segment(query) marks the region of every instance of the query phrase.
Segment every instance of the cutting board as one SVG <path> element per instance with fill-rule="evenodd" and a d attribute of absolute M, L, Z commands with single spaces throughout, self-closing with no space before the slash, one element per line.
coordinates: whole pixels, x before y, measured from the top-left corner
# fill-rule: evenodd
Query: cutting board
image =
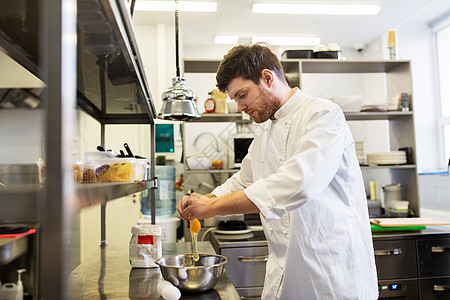
<path fill-rule="evenodd" d="M 371 231 L 376 232 L 395 231 L 411 231 L 424 230 L 428 227 L 424 226 L 413 226 L 387 227 L 383 227 L 373 224 L 371 224 Z"/>
<path fill-rule="evenodd" d="M 416 226 L 439 225 L 450 225 L 450 223 L 426 218 L 374 218 L 369 220 L 371 223 L 381 227 L 391 227 L 412 226 Z"/>

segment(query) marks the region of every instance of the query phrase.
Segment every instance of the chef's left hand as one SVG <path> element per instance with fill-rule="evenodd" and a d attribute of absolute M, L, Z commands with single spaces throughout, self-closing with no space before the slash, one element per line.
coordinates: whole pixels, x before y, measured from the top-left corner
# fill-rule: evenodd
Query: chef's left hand
<path fill-rule="evenodd" d="M 181 217 L 188 221 L 196 218 L 199 219 L 206 219 L 212 217 L 216 215 L 213 210 L 214 204 L 215 199 L 204 196 L 193 192 L 190 196 L 183 196 L 181 201 L 177 204 L 177 209 Z"/>

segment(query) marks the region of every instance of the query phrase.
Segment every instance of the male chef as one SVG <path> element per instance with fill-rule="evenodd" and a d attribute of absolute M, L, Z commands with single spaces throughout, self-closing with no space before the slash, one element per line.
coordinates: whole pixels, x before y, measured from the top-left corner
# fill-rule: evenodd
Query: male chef
<path fill-rule="evenodd" d="M 216 77 L 218 89 L 226 93 L 237 102 L 239 110 L 249 114 L 254 121 L 259 124 L 254 140 L 238 172 L 206 196 L 194 193 L 182 198 L 177 208 L 182 217 L 204 219 L 219 215 L 259 213 L 268 245 L 269 253 L 262 299 L 297 299 L 312 300 L 337 299 L 374 300 L 378 298 L 377 278 L 364 184 L 357 158 L 353 139 L 341 109 L 331 101 L 306 95 L 299 88 L 291 88 L 286 81 L 281 64 L 276 55 L 264 44 L 234 46 L 224 57 L 219 66 Z"/>

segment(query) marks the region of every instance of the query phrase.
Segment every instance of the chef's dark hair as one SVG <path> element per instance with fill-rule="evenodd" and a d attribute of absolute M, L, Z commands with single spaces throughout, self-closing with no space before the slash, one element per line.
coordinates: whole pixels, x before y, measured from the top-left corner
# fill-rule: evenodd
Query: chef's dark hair
<path fill-rule="evenodd" d="M 216 85 L 220 91 L 225 92 L 230 81 L 241 76 L 244 79 L 252 80 L 255 84 L 259 85 L 263 69 L 268 69 L 274 71 L 278 78 L 284 82 L 286 82 L 282 66 L 278 58 L 265 43 L 258 43 L 251 45 L 238 45 L 229 50 L 221 62 L 217 71 L 216 78 L 217 83 Z"/>

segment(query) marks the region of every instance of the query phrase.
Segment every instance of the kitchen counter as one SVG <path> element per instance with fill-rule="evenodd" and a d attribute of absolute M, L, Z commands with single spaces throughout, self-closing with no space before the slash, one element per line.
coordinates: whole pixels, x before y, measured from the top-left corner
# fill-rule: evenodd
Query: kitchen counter
<path fill-rule="evenodd" d="M 127 243 L 126 247 L 119 247 L 108 246 L 104 249 L 100 249 L 94 254 L 87 259 L 87 262 L 81 264 L 71 273 L 69 278 L 70 294 L 70 299 L 162 299 L 157 292 L 157 282 L 163 278 L 159 268 L 131 268 L 129 261 L 129 251 Z M 214 289 L 201 293 L 190 293 L 182 292 L 182 299 L 240 299 L 240 298 L 225 270 Z M 181 254 L 192 253 L 192 248 L 191 243 L 163 243 L 163 256 Z M 214 250 L 209 242 L 198 242 L 199 253 L 208 253 L 215 254 Z"/>

